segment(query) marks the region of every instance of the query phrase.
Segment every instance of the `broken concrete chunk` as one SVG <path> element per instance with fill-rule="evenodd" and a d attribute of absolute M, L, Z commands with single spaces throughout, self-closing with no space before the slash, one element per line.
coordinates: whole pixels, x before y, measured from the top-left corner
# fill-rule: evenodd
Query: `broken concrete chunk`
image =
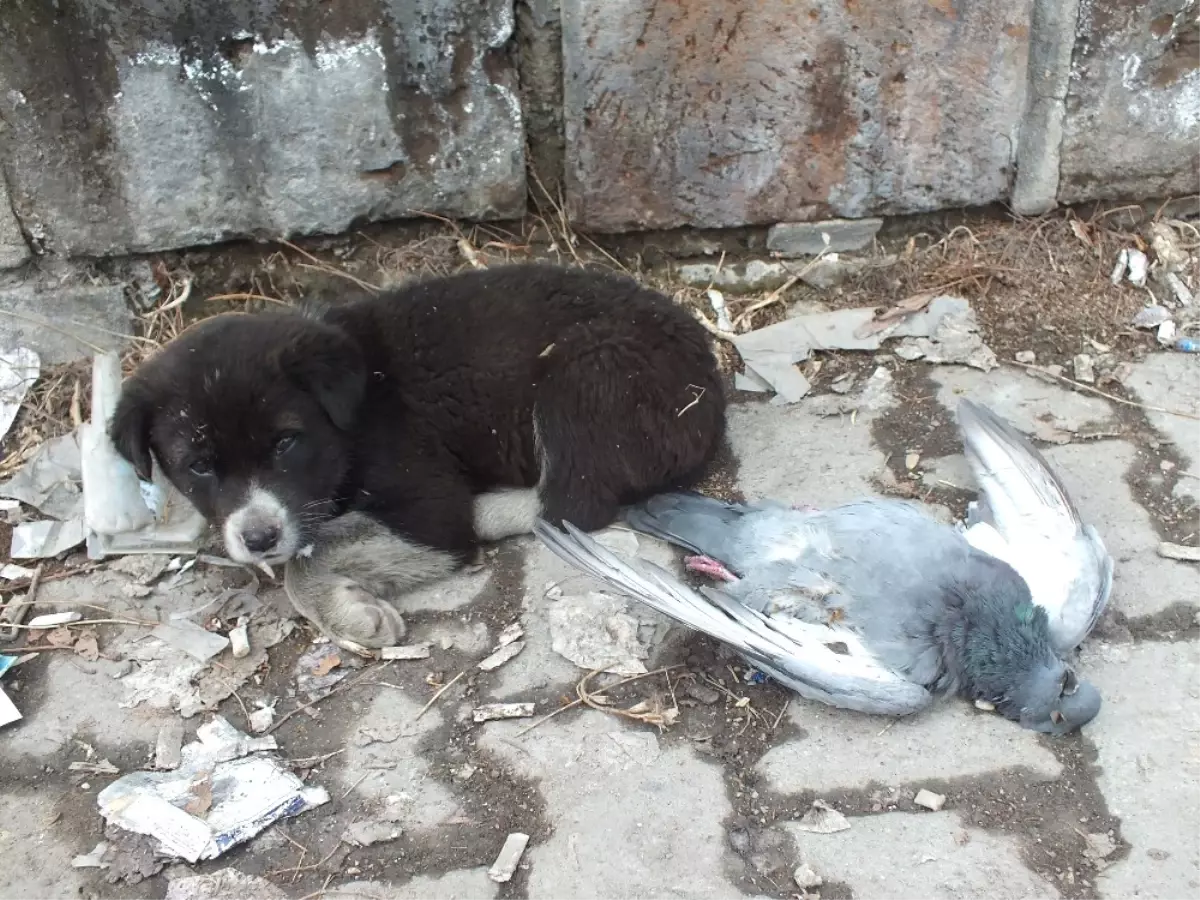
<path fill-rule="evenodd" d="M 476 724 L 496 720 L 531 717 L 534 713 L 535 704 L 531 702 L 519 702 L 517 703 L 501 703 L 487 704 L 476 707 L 473 711 L 473 720 Z"/>
<path fill-rule="evenodd" d="M 1091 384 L 1095 383 L 1095 367 L 1093 359 L 1090 354 L 1077 354 L 1073 359 L 1073 365 L 1074 375 L 1077 381 Z"/>
<path fill-rule="evenodd" d="M 513 877 L 529 841 L 529 835 L 517 832 L 509 834 L 495 861 L 488 871 L 489 878 L 496 883 L 506 883 Z"/>
<path fill-rule="evenodd" d="M 358 847 L 367 847 L 377 843 L 398 839 L 403 834 L 400 826 L 391 822 L 363 821 L 354 823 L 347 828 L 341 837 L 344 841 Z"/>
<path fill-rule="evenodd" d="M 793 871 L 793 879 L 798 888 L 802 891 L 806 891 L 812 888 L 820 887 L 823 883 L 823 878 L 808 864 L 803 863 Z"/>
<path fill-rule="evenodd" d="M 240 621 L 228 634 L 232 654 L 235 659 L 242 659 L 249 655 L 250 649 L 248 629 L 248 625 L 245 621 Z"/>
<path fill-rule="evenodd" d="M 383 647 L 380 652 L 380 659 L 386 661 L 397 661 L 426 659 L 430 657 L 430 646 L 426 643 L 421 644 Z"/>
<path fill-rule="evenodd" d="M 785 258 L 815 256 L 827 248 L 829 252 L 845 252 L 859 250 L 869 246 L 882 226 L 883 220 L 879 218 L 840 219 L 811 222 L 776 224 L 768 230 L 767 247 L 773 254 Z"/>
<path fill-rule="evenodd" d="M 796 827 L 802 831 L 820 834 L 830 834 L 850 829 L 850 824 L 846 817 L 828 804 L 821 800 L 815 800 L 810 808 L 800 820 Z"/>
<path fill-rule="evenodd" d="M 1164 558 L 1188 562 L 1200 562 L 1200 547 L 1196 547 L 1166 542 L 1161 542 L 1158 546 L 1158 554 Z"/>
<path fill-rule="evenodd" d="M 643 661 L 649 657 L 650 648 L 639 637 L 640 622 L 630 611 L 626 601 L 601 592 L 594 591 L 582 596 L 565 596 L 547 611 L 553 650 L 581 668 L 590 671 L 598 669 L 609 673 L 628 676 L 644 674 L 647 670 Z"/>
<path fill-rule="evenodd" d="M 512 643 L 524 636 L 525 630 L 519 621 L 514 621 L 504 628 L 501 632 L 497 640 L 496 649 L 498 649 Z"/>
<path fill-rule="evenodd" d="M 752 260 L 743 263 L 734 263 L 722 265 L 711 263 L 698 263 L 681 265 L 678 271 L 680 279 L 690 285 L 703 288 L 716 287 L 735 294 L 756 292 L 776 289 L 788 281 L 791 276 L 789 269 L 781 263 Z"/>
<path fill-rule="evenodd" d="M 478 668 L 483 671 L 492 671 L 518 655 L 525 647 L 525 641 L 516 641 L 509 644 L 504 645 L 479 663 Z"/>
<path fill-rule="evenodd" d="M 155 749 L 155 768 L 161 770 L 173 770 L 179 767 L 182 761 L 181 751 L 184 732 L 183 722 L 179 720 L 171 720 L 159 728 Z"/>
<path fill-rule="evenodd" d="M 919 790 L 914 799 L 914 803 L 917 805 L 935 812 L 941 810 L 945 804 L 947 798 L 943 795 L 924 789 Z"/>

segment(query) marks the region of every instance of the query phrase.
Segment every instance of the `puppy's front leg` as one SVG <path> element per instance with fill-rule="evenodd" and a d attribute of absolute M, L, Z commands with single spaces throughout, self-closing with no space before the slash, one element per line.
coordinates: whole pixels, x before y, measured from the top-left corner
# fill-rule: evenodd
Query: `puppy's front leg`
<path fill-rule="evenodd" d="M 424 546 L 397 534 L 378 521 L 362 513 L 350 513 L 322 525 L 315 538 L 310 557 L 291 560 L 285 568 L 285 588 L 295 608 L 335 642 L 349 650 L 368 655 L 370 650 L 400 643 L 407 629 L 394 603 L 405 593 L 424 583 L 448 575 L 460 565 L 456 555 Z"/>

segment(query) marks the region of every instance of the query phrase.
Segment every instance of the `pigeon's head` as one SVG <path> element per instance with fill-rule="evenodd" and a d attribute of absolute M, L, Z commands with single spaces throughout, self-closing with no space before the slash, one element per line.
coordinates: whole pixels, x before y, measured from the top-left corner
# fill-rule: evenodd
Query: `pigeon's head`
<path fill-rule="evenodd" d="M 1101 698 L 1097 689 L 1087 681 L 1080 680 L 1072 668 L 1060 659 L 1051 664 L 1039 666 L 1028 675 L 1010 697 L 1010 708 L 1023 727 L 1040 732 L 1058 735 L 1068 734 L 1089 723 L 1100 712 Z"/>

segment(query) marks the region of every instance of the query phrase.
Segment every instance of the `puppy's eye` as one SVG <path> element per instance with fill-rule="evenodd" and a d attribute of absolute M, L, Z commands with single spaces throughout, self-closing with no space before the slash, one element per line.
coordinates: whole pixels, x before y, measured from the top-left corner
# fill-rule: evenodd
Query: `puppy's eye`
<path fill-rule="evenodd" d="M 276 456 L 282 456 L 294 447 L 299 437 L 295 434 L 286 434 L 279 437 L 274 444 L 274 452 Z"/>
<path fill-rule="evenodd" d="M 188 468 L 191 473 L 198 477 L 207 477 L 213 473 L 213 465 L 210 459 L 197 459 L 190 464 Z"/>

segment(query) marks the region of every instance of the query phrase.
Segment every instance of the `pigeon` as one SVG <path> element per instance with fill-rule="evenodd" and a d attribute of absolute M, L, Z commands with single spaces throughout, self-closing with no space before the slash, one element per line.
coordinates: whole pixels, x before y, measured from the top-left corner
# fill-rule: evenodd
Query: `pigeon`
<path fill-rule="evenodd" d="M 1059 653 L 1065 655 L 1077 648 L 1091 631 L 1107 605 L 1112 586 L 1113 561 L 1095 527 L 1084 523 L 1072 498 L 1045 458 L 1019 431 L 989 409 L 964 398 L 958 406 L 957 421 L 966 457 L 980 490 L 981 498 L 969 504 L 964 525 L 966 539 L 976 548 L 1006 562 L 1019 573 L 1029 587 L 1034 603 L 1046 610 L 1052 642 Z"/>
<path fill-rule="evenodd" d="M 1062 736 L 1083 727 L 1099 713 L 1101 697 L 1053 648 L 1046 611 L 1034 603 L 1029 587 L 1010 564 L 973 547 L 961 529 L 939 522 L 913 502 L 889 498 L 862 499 L 826 510 L 792 507 L 773 501 L 734 504 L 687 492 L 658 495 L 625 512 L 629 527 L 689 550 L 686 567 L 723 581 L 719 588 L 691 588 L 674 575 L 650 563 L 611 552 L 566 521 L 560 529 L 540 519 L 533 529 L 541 541 L 564 561 L 663 614 L 733 647 L 746 661 L 805 698 L 864 713 L 906 717 L 926 709 L 939 698 L 957 693 L 1034 731 Z"/>

